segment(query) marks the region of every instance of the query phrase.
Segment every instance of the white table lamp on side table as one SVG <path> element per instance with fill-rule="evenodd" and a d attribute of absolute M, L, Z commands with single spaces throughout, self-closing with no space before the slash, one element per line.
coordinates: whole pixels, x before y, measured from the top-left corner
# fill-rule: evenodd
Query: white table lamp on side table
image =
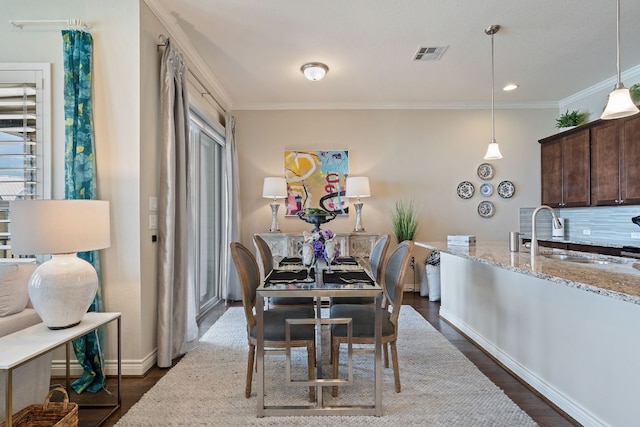
<path fill-rule="evenodd" d="M 71 327 L 80 323 L 95 297 L 98 285 L 97 272 L 89 262 L 77 257 L 76 253 L 106 248 L 110 246 L 109 202 L 96 200 L 24 200 L 10 202 L 11 252 L 15 255 L 28 255 L 51 254 L 52 258 L 39 266 L 32 275 L 29 282 L 29 295 L 35 310 L 49 329 L 62 329 Z"/>
<path fill-rule="evenodd" d="M 356 210 L 356 221 L 354 229 L 354 232 L 360 232 L 365 230 L 362 224 L 361 213 L 363 204 L 360 200 L 361 197 L 370 197 L 370 187 L 368 177 L 347 177 L 346 182 L 346 192 L 345 196 L 349 198 L 357 198 L 357 202 L 353 203 Z"/>
<path fill-rule="evenodd" d="M 272 220 L 270 232 L 278 232 L 280 231 L 277 220 L 277 216 L 279 205 L 276 200 L 279 198 L 283 199 L 287 197 L 287 185 L 285 177 L 264 177 L 263 192 L 262 196 L 265 198 L 271 198 L 274 200 L 270 204 L 272 215 Z"/>

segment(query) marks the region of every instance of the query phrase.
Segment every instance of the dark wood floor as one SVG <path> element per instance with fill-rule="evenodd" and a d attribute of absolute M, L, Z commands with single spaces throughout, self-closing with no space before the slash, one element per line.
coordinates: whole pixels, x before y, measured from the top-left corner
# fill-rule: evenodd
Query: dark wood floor
<path fill-rule="evenodd" d="M 529 389 L 466 338 L 439 317 L 439 303 L 430 301 L 426 298 L 422 298 L 416 293 L 406 293 L 404 303 L 412 306 L 487 376 L 492 381 L 499 387 L 521 408 L 541 426 L 546 427 L 580 426 L 576 422 L 567 418 L 537 394 Z M 154 367 L 143 377 L 127 377 L 122 380 L 122 406 L 101 425 L 106 426 L 113 426 L 141 397 L 148 390 L 153 387 L 156 383 L 169 370 Z M 86 408 L 81 406 L 79 411 L 80 427 L 91 426 L 103 418 L 107 411 L 103 408 Z M 225 306 L 218 306 L 200 322 L 200 335 L 206 332 L 209 328 L 225 310 Z M 72 400 L 80 403 L 113 398 L 103 393 L 98 395 L 85 393 L 79 396 L 73 396 Z M 115 393 L 116 387 L 115 379 L 108 379 L 109 388 Z"/>

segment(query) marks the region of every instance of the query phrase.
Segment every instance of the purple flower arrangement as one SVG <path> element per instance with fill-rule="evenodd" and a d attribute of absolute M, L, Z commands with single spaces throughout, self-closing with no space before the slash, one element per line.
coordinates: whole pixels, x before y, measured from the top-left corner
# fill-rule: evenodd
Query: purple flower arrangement
<path fill-rule="evenodd" d="M 313 255 L 315 259 L 324 259 L 329 263 L 335 262 L 339 256 L 340 253 L 339 242 L 333 242 L 335 235 L 331 230 L 318 230 L 320 231 L 309 233 L 305 233 L 305 242 L 310 243 L 313 249 Z M 326 249 L 328 242 L 331 242 L 334 246 L 333 254 L 329 260 Z"/>

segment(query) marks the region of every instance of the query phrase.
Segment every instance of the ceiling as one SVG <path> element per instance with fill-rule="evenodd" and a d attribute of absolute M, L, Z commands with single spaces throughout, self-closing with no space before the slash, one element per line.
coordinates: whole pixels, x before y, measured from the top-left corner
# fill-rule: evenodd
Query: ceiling
<path fill-rule="evenodd" d="M 193 67 L 207 83 L 212 83 L 222 102 L 232 109 L 372 108 L 417 108 L 486 106 L 491 100 L 491 38 L 483 30 L 494 23 L 503 27 L 495 36 L 495 104 L 519 104 L 544 107 L 557 106 L 559 101 L 597 84 L 613 87 L 616 70 L 616 0 L 440 0 L 147 0 L 179 46 L 199 55 Z M 624 71 L 640 65 L 640 44 L 637 37 L 637 24 L 640 20 L 640 0 L 621 0 L 621 66 L 626 87 L 640 81 L 626 81 Z M 300 72 L 301 65 L 312 61 L 324 62 L 331 69 L 323 81 L 308 82 Z M 411 60 L 420 46 L 449 46 L 438 61 L 416 62 Z M 504 93 L 501 88 L 508 82 L 518 83 L 519 89 Z"/>

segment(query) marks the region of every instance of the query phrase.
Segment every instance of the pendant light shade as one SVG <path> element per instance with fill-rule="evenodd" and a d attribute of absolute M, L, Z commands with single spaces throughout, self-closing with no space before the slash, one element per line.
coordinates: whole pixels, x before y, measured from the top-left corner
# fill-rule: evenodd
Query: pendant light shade
<path fill-rule="evenodd" d="M 621 81 L 620 60 L 620 0 L 617 0 L 617 47 L 616 51 L 617 57 L 617 83 L 614 89 L 609 95 L 608 102 L 604 111 L 601 116 L 601 119 L 615 119 L 629 116 L 638 113 L 640 110 L 636 107 L 631 98 L 629 90 L 625 87 Z"/>
<path fill-rule="evenodd" d="M 491 37 L 491 54 L 492 92 L 491 103 L 492 125 L 492 137 L 486 153 L 484 157 L 485 160 L 495 160 L 500 159 L 503 157 L 499 149 L 499 146 L 495 139 L 495 129 L 494 106 L 495 77 L 494 66 L 494 47 L 493 36 L 501 29 L 500 25 L 493 25 L 485 29 L 485 34 L 490 35 Z"/>

